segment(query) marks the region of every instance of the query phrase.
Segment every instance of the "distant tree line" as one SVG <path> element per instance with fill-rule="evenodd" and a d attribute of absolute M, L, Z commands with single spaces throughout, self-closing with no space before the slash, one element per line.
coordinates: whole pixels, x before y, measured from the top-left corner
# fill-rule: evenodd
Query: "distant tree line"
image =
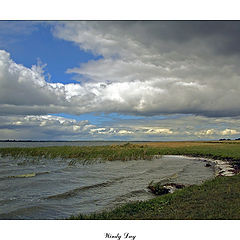
<path fill-rule="evenodd" d="M 233 140 L 235 139 L 228 139 L 222 138 L 224 139 L 219 139 L 219 141 L 226 141 Z M 234 140 L 240 140 L 240 138 L 237 138 Z"/>

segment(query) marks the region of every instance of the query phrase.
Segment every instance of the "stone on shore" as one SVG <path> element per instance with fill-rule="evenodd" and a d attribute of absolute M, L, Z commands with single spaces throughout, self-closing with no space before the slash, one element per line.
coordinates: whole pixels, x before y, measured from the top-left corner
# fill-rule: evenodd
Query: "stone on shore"
<path fill-rule="evenodd" d="M 151 182 L 148 187 L 152 192 L 153 193 L 156 195 L 162 195 L 175 192 L 177 189 L 181 189 L 185 187 L 185 185 L 176 183 L 171 183 L 163 184 L 163 185 L 160 183 L 155 183 Z"/>

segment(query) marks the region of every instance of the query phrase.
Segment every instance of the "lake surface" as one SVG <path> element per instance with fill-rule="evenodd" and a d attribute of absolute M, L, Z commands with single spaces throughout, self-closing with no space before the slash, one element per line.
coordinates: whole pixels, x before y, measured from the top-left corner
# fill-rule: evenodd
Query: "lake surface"
<path fill-rule="evenodd" d="M 40 147 L 59 146 L 100 146 L 116 144 L 123 144 L 128 142 L 122 141 L 81 141 L 77 142 L 65 141 L 56 141 L 58 142 L 50 141 L 46 141 L 40 142 L 42 141 L 36 142 L 19 142 L 15 141 L 17 142 L 0 142 L 0 148 L 23 147 Z M 142 143 L 140 142 L 130 142 L 133 143 Z"/>
<path fill-rule="evenodd" d="M 161 157 L 157 157 L 152 160 L 115 161 L 95 162 L 90 164 L 78 163 L 73 166 L 69 165 L 70 159 L 37 159 L 27 158 L 15 159 L 11 157 L 0 157 L 0 219 L 62 219 L 80 213 L 90 213 L 103 210 L 108 209 L 127 202 L 139 200 L 147 200 L 156 197 L 148 191 L 147 186 L 152 180 L 165 182 L 169 181 L 186 184 L 200 184 L 201 182 L 214 176 L 214 170 L 211 168 L 206 168 L 204 162 L 194 158 L 179 156 L 165 156 Z"/>

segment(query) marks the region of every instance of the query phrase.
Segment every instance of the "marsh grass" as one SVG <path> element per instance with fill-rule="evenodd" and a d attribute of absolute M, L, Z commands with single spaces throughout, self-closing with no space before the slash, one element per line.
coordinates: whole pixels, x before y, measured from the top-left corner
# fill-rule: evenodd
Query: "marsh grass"
<path fill-rule="evenodd" d="M 106 161 L 122 160 L 123 161 L 143 159 L 150 159 L 155 155 L 184 155 L 198 157 L 205 157 L 215 159 L 220 159 L 229 161 L 237 170 L 240 169 L 240 141 L 234 142 L 174 142 L 152 143 L 143 145 L 139 144 L 131 144 L 129 143 L 121 145 L 101 146 L 68 146 L 46 147 L 24 148 L 0 148 L 0 152 L 1 156 L 7 156 L 9 155 L 16 158 L 23 157 L 29 157 L 36 160 L 36 163 L 38 158 L 55 158 L 72 159 L 69 165 L 73 165 L 80 161 L 85 161 L 85 163 L 91 163 L 92 160 L 99 161 L 99 160 Z"/>
<path fill-rule="evenodd" d="M 72 164 L 76 163 L 79 160 L 84 160 L 86 161 L 100 159 L 109 161 L 118 160 L 126 161 L 129 160 L 146 159 L 150 158 L 153 154 L 148 151 L 149 147 L 140 145 L 130 144 L 126 144 L 122 145 L 102 146 L 93 146 L 89 147 L 85 146 L 84 147 L 72 146 L 50 147 L 26 148 L 1 148 L 0 151 L 1 156 L 11 156 L 16 158 L 21 157 L 30 157 L 37 158 L 35 157 L 46 158 L 56 158 L 61 157 L 59 158 L 73 159 Z"/>

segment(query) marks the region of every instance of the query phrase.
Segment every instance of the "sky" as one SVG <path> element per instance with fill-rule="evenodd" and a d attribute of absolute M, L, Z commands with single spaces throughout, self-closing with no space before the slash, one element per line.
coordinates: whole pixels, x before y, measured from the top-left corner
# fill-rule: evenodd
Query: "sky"
<path fill-rule="evenodd" d="M 240 137 L 240 33 L 240 22 L 236 21 L 64 21 L 0 21 L 0 139 L 33 140 L 111 140 L 138 141 L 213 140 L 221 138 L 235 139 Z"/>

